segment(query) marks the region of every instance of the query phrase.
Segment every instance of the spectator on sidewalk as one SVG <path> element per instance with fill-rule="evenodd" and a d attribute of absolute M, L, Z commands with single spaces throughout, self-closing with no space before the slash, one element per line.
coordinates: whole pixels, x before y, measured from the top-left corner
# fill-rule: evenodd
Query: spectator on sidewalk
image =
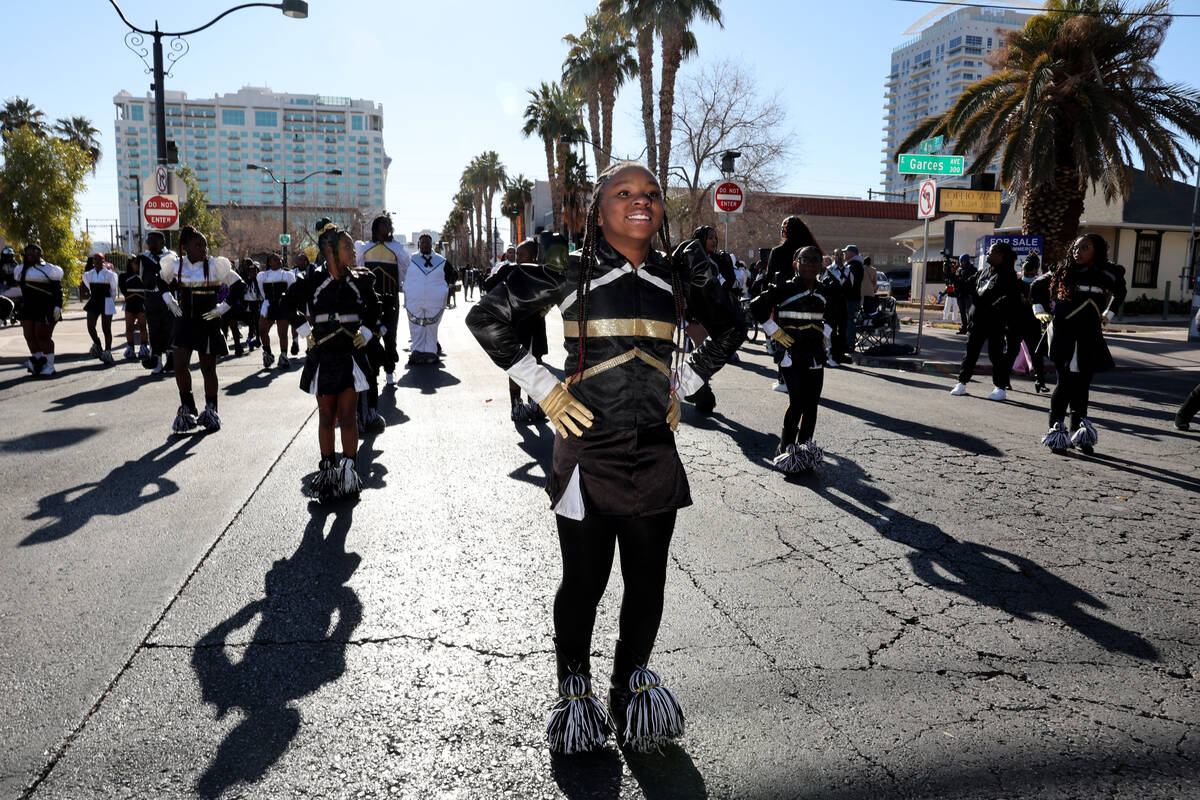
<path fill-rule="evenodd" d="M 972 312 L 975 302 L 975 287 L 978 271 L 974 265 L 972 257 L 969 253 L 964 253 L 959 256 L 958 263 L 955 273 L 955 294 L 961 314 L 961 324 L 957 333 L 966 335 L 972 322 Z"/>
<path fill-rule="evenodd" d="M 1015 271 L 1016 253 L 1007 242 L 997 241 L 989 249 L 986 265 L 978 274 L 973 292 L 976 302 L 964 355 L 956 384 L 951 391 L 952 396 L 966 395 L 966 385 L 971 379 L 984 344 L 987 343 L 994 387 L 988 399 L 1000 401 L 1005 400 L 1014 353 L 1006 351 L 1007 331 L 1017 324 L 1020 307 L 1021 287 Z"/>
<path fill-rule="evenodd" d="M 830 338 L 830 350 L 827 365 L 835 368 L 848 360 L 846 349 L 847 278 L 848 272 L 844 265 L 844 253 L 840 250 L 834 250 L 832 254 L 833 262 L 828 265 L 820 279 L 821 293 L 827 301 L 827 312 L 826 319 L 831 328 Z"/>
<path fill-rule="evenodd" d="M 0 252 L 0 323 L 6 326 L 17 321 L 16 317 L 17 305 L 20 300 L 20 291 L 16 277 L 17 261 L 12 247 L 6 246 Z"/>
<path fill-rule="evenodd" d="M 863 259 L 863 277 L 861 291 L 863 314 L 868 315 L 873 313 L 879 308 L 878 287 L 878 270 L 872 265 L 872 257 L 868 256 Z"/>
<path fill-rule="evenodd" d="M 853 244 L 848 244 L 842 250 L 846 260 L 844 266 L 846 271 L 845 286 L 846 308 L 845 339 L 845 352 L 852 355 L 855 351 L 856 345 L 857 316 L 862 304 L 863 262 L 858 246 Z"/>

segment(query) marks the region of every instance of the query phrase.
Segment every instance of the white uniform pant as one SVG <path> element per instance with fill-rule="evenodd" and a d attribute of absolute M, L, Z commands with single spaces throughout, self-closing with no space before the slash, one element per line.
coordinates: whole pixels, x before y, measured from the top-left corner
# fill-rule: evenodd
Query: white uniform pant
<path fill-rule="evenodd" d="M 434 354 L 438 353 L 438 345 L 437 334 L 444 309 L 444 305 L 435 309 L 431 308 L 426 309 L 409 307 L 405 308 L 409 319 L 411 343 L 410 349 L 413 354 L 419 353 Z"/>
<path fill-rule="evenodd" d="M 942 321 L 959 322 L 960 318 L 958 302 L 956 297 L 948 295 L 944 298 L 943 314 Z"/>

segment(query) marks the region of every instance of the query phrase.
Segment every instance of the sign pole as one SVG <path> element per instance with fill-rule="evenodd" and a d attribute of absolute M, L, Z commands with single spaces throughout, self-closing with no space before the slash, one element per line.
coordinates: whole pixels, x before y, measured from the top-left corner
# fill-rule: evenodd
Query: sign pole
<path fill-rule="evenodd" d="M 730 252 L 729 237 L 729 220 L 730 214 L 728 213 L 723 214 L 724 220 L 724 245 L 726 252 Z"/>
<path fill-rule="evenodd" d="M 923 258 L 922 277 L 921 283 L 917 338 L 915 354 L 920 356 L 921 348 L 921 342 L 925 310 L 926 285 L 928 262 L 929 217 L 924 219 L 924 233 L 922 253 Z"/>

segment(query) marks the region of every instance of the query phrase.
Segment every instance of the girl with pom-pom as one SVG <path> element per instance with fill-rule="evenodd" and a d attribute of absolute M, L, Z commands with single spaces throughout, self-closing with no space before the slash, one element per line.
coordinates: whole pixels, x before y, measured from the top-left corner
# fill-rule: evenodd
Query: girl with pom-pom
<path fill-rule="evenodd" d="M 221 287 L 227 287 L 227 298 L 240 303 L 245 286 L 227 258 L 220 256 L 209 256 L 207 239 L 191 225 L 182 227 L 179 237 L 180 256 L 169 252 L 160 261 L 159 279 L 166 287 L 161 297 L 175 319 L 172 334 L 173 358 L 177 386 L 181 403 L 172 427 L 174 433 L 183 433 L 199 426 L 209 431 L 219 430 L 218 401 L 217 358 L 228 354 L 221 323 L 222 316 L 231 309 L 230 301 L 218 299 Z M 189 368 L 192 352 L 197 352 L 204 385 L 205 409 L 198 413 Z"/>
<path fill-rule="evenodd" d="M 1049 355 L 1056 367 L 1057 383 L 1051 397 L 1048 431 L 1041 442 L 1058 455 L 1076 447 L 1089 455 L 1098 441 L 1098 434 L 1087 416 L 1090 387 L 1095 373 L 1111 369 L 1115 366 L 1102 332 L 1118 311 L 1126 296 L 1124 267 L 1109 262 L 1107 241 L 1097 234 L 1086 234 L 1075 240 L 1066 259 L 1051 272 L 1036 280 L 1031 287 L 1034 313 L 1040 322 L 1048 323 L 1047 336 Z M 1069 407 L 1070 427 L 1063 424 Z"/>
<path fill-rule="evenodd" d="M 829 309 L 817 282 L 823 259 L 821 251 L 816 245 L 799 248 L 793 255 L 794 274 L 789 279 L 773 284 L 751 301 L 750 311 L 765 332 L 784 349 L 779 371 L 789 394 L 789 405 L 785 413 L 780 440 L 773 463 L 784 473 L 811 472 L 823 459 L 823 452 L 813 440 L 818 405 L 823 387 L 826 344 L 832 330 L 826 319 Z"/>
<path fill-rule="evenodd" d="M 325 268 L 296 281 L 287 295 L 288 306 L 307 319 L 297 330 L 299 334 L 307 337 L 308 349 L 300 384 L 301 389 L 317 398 L 318 410 L 318 435 L 321 457 L 317 472 L 309 486 L 309 495 L 324 501 L 357 496 L 362 489 L 356 466 L 358 445 L 357 410 L 358 393 L 370 389 L 367 345 L 377 334 L 381 304 L 374 290 L 374 276 L 367 269 L 355 269 L 355 243 L 350 234 L 324 219 L 318 225 L 318 244 Z M 340 458 L 334 453 L 335 428 L 340 428 L 343 453 Z"/>
<path fill-rule="evenodd" d="M 548 490 L 556 519 L 564 572 L 553 605 L 559 695 L 546 724 L 551 751 L 570 754 L 601 747 L 615 727 L 619 742 L 638 750 L 654 749 L 683 732 L 684 718 L 675 697 L 647 667 L 662 616 L 668 551 L 678 509 L 692 502 L 673 432 L 680 415 L 676 386 L 703 383 L 679 357 L 679 323 L 682 317 L 682 285 L 665 254 L 652 248 L 653 236 L 664 228 L 665 212 L 661 188 L 651 171 L 637 162 L 618 162 L 599 175 L 588 212 L 582 253 L 567 256 L 565 240 L 553 235 L 543 241 L 543 266 L 522 264 L 471 310 L 466 323 L 491 358 L 537 402 L 557 429 Z M 590 657 L 595 616 L 619 544 L 624 591 L 607 713 L 595 695 L 591 680 Z M 564 321 L 567 380 L 560 381 L 537 361 L 519 339 L 520 324 L 551 304 L 559 305 Z"/>

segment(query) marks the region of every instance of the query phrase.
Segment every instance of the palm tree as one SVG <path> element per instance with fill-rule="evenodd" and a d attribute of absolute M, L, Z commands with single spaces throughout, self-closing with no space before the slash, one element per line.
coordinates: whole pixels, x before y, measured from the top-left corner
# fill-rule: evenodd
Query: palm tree
<path fill-rule="evenodd" d="M 463 241 L 463 249 L 466 259 L 466 263 L 474 263 L 470 234 L 472 222 L 473 193 L 468 189 L 463 188 L 454 197 L 454 211 L 458 213 L 461 218 L 461 224 L 457 230 Z"/>
<path fill-rule="evenodd" d="M 573 88 L 587 103 L 597 175 L 607 167 L 612 153 L 612 114 L 617 91 L 624 82 L 638 72 L 638 63 L 631 53 L 635 45 L 618 19 L 611 11 L 601 11 L 595 14 L 586 16 L 586 30 L 578 37 L 569 34 L 563 40 L 572 46 L 563 65 L 563 79 L 568 88 Z"/>
<path fill-rule="evenodd" d="M 550 187 L 554 230 L 561 230 L 562 190 L 561 176 L 566 164 L 568 144 L 560 139 L 564 136 L 577 136 L 583 133 L 579 123 L 580 99 L 557 86 L 543 82 L 537 90 L 529 90 L 530 100 L 524 112 L 525 122 L 522 131 L 527 137 L 535 133 L 543 140 L 546 154 L 548 179 Z"/>
<path fill-rule="evenodd" d="M 683 60 L 697 51 L 697 42 L 689 27 L 697 18 L 723 25 L 718 0 L 602 0 L 601 9 L 618 13 L 621 21 L 630 30 L 636 32 L 639 73 L 641 79 L 643 124 L 645 128 L 649 168 L 656 173 L 665 194 L 670 163 L 671 137 L 673 126 L 674 90 L 677 72 Z M 659 92 L 659 123 L 656 135 L 654 121 L 652 65 L 655 32 L 660 36 L 662 52 L 662 68 Z"/>
<path fill-rule="evenodd" d="M 490 150 L 480 155 L 477 160 L 478 178 L 482 185 L 483 195 L 483 207 L 487 220 L 487 243 L 489 258 L 495 257 L 495 244 L 493 238 L 493 227 L 490 222 L 495 192 L 504 188 L 507 181 L 506 171 L 496 151 Z"/>
<path fill-rule="evenodd" d="M 533 182 L 521 174 L 508 182 L 501 206 L 501 213 L 510 220 L 512 227 L 511 235 L 515 242 L 525 238 L 528 234 L 525 228 L 524 221 L 527 217 L 534 187 Z"/>
<path fill-rule="evenodd" d="M 593 187 L 587 173 L 586 166 L 573 152 L 569 151 L 564 172 L 564 205 L 563 212 L 565 229 L 575 241 L 581 241 L 586 221 L 587 206 Z"/>
<path fill-rule="evenodd" d="M 1131 186 L 1131 154 L 1136 147 L 1148 176 L 1160 184 L 1197 162 L 1182 146 L 1175 128 L 1194 140 L 1200 140 L 1200 92 L 1183 85 L 1162 83 L 1151 65 L 1170 24 L 1167 0 L 1154 0 L 1132 14 L 1114 0 L 1049 0 L 1044 13 L 1030 19 L 1022 30 L 1011 35 L 996 58 L 1001 70 L 968 88 L 953 108 L 941 117 L 926 119 L 898 148 L 903 153 L 922 139 L 943 133 L 956 138 L 955 153 L 975 156 L 968 172 L 981 174 L 999 155 L 1001 184 L 1021 201 L 1023 233 L 1043 235 L 1047 264 L 1059 261 L 1078 229 L 1088 185 L 1100 186 L 1107 201 L 1128 197 Z"/>
<path fill-rule="evenodd" d="M 60 138 L 81 148 L 88 155 L 93 175 L 95 175 L 102 151 L 99 137 L 100 131 L 92 125 L 88 118 L 80 116 L 58 119 L 54 128 Z"/>
<path fill-rule="evenodd" d="M 469 207 L 474 213 L 472 244 L 475 253 L 477 266 L 485 266 L 483 254 L 484 240 L 483 202 L 484 184 L 478 156 L 467 165 L 463 172 L 460 181 L 460 189 L 469 196 Z"/>
<path fill-rule="evenodd" d="M 5 101 L 3 108 L 0 112 L 0 132 L 8 133 L 25 126 L 31 126 L 40 136 L 47 131 L 44 112 L 36 108 L 27 98 L 16 97 L 11 100 Z"/>

